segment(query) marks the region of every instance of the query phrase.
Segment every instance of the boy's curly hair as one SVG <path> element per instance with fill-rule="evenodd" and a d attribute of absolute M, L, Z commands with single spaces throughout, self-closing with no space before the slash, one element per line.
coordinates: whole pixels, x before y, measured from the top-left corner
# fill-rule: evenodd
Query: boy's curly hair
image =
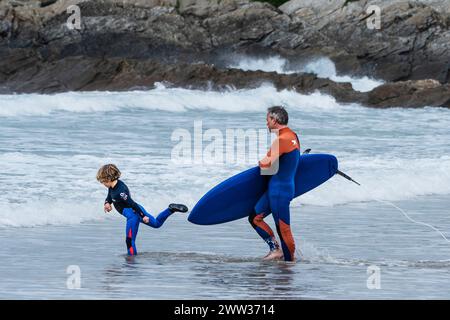
<path fill-rule="evenodd" d="M 111 182 L 117 180 L 121 175 L 121 173 L 117 166 L 113 164 L 105 164 L 107 165 L 103 165 L 98 171 L 96 177 L 98 181 L 102 183 L 105 182 Z"/>

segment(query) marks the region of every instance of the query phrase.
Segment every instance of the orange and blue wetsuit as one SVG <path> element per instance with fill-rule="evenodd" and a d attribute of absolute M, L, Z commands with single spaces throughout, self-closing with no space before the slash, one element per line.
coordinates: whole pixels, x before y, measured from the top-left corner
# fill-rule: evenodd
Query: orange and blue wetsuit
<path fill-rule="evenodd" d="M 279 246 L 272 230 L 269 226 L 263 219 L 272 212 L 276 226 L 278 235 L 280 239 L 285 261 L 293 261 L 295 254 L 295 243 L 291 232 L 290 223 L 290 216 L 289 205 L 294 196 L 295 186 L 294 179 L 299 161 L 300 153 L 300 143 L 296 134 L 289 127 L 284 127 L 278 131 L 278 136 L 273 143 L 265 158 L 260 161 L 259 165 L 262 171 L 272 168 L 278 164 L 278 171 L 270 177 L 268 189 L 259 200 L 255 207 L 255 212 L 249 216 L 249 221 L 256 231 L 266 242 L 272 251 L 279 248 Z"/>

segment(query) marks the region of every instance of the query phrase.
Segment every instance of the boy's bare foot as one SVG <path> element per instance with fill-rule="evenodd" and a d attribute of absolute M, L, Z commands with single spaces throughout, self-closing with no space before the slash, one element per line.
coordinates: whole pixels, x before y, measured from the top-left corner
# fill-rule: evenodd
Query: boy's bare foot
<path fill-rule="evenodd" d="M 263 258 L 263 260 L 267 261 L 274 260 L 279 260 L 284 258 L 283 253 L 281 249 L 276 249 L 272 251 Z"/>

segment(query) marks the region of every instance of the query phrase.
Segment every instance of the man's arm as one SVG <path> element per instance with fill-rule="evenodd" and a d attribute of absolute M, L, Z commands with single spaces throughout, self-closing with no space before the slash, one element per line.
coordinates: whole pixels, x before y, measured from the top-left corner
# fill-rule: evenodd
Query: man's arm
<path fill-rule="evenodd" d="M 292 136 L 284 136 L 282 137 L 277 137 L 272 144 L 266 156 L 260 162 L 259 160 L 259 165 L 261 169 L 266 169 L 271 167 L 279 158 L 283 154 L 291 152 L 295 149 L 299 149 L 298 140 L 296 136 L 290 137 Z"/>
<path fill-rule="evenodd" d="M 260 168 L 265 169 L 270 168 L 274 162 L 278 159 L 280 155 L 279 152 L 279 138 L 277 138 L 272 144 L 269 150 L 266 155 L 263 159 L 259 161 L 259 164 Z"/>

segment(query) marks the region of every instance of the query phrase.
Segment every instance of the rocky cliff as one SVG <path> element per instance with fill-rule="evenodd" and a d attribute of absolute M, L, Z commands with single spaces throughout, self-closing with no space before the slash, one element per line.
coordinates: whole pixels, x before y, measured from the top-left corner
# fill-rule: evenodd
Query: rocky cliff
<path fill-rule="evenodd" d="M 435 106 L 450 106 L 450 6 L 448 1 L 399 1 L 364 0 L 347 2 L 338 0 L 292 0 L 277 8 L 267 3 L 233 0 L 105 0 L 90 1 L 72 0 L 22 1 L 2 0 L 0 4 L 0 92 L 56 92 L 70 90 L 127 90 L 131 88 L 151 87 L 156 81 L 167 81 L 177 86 L 220 88 L 224 86 L 251 87 L 265 81 L 274 83 L 277 88 L 290 88 L 303 92 L 321 91 L 333 95 L 338 101 L 357 102 L 376 107 L 402 106 L 406 107 Z M 229 58 L 236 54 L 244 54 L 260 57 L 276 54 L 298 63 L 316 57 L 326 56 L 334 61 L 338 72 L 353 75 L 366 75 L 384 79 L 387 83 L 367 93 L 356 92 L 349 83 L 338 83 L 309 74 L 278 74 L 274 72 L 246 71 L 228 68 Z M 75 4 L 81 9 L 80 29 L 71 30 L 67 24 L 69 18 L 68 7 Z M 368 29 L 367 20 L 374 18 L 366 10 L 369 5 L 377 5 L 381 10 L 380 29 Z"/>

